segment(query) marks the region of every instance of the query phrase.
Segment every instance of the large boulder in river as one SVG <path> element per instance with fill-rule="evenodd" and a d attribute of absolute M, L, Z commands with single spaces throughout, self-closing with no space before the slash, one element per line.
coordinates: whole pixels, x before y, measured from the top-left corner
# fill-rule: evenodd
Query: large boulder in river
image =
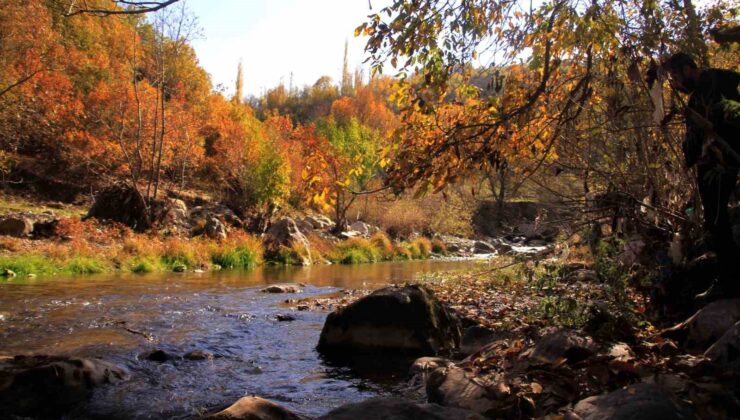
<path fill-rule="evenodd" d="M 227 408 L 219 412 L 207 417 L 207 419 L 218 420 L 299 420 L 303 418 L 270 401 L 259 397 L 243 397 Z"/>
<path fill-rule="evenodd" d="M 668 391 L 656 385 L 639 383 L 602 395 L 589 397 L 577 403 L 572 412 L 583 420 L 609 419 L 614 420 L 643 420 L 666 419 L 691 419 L 695 418 L 692 412 L 682 404 Z"/>
<path fill-rule="evenodd" d="M 113 383 L 126 378 L 127 372 L 122 368 L 100 360 L 62 357 L 58 356 L 18 356 L 0 361 L 0 413 L 10 416 L 33 417 L 59 417 L 87 399 L 95 387 L 105 384 Z"/>
<path fill-rule="evenodd" d="M 151 221 L 147 205 L 144 198 L 138 190 L 132 187 L 120 185 L 116 185 L 108 188 L 100 192 L 96 197 L 93 205 L 85 218 L 94 218 L 119 222 L 132 228 L 138 231 L 142 231 L 151 227 Z"/>
<path fill-rule="evenodd" d="M 0 220 L 0 235 L 4 235 L 18 237 L 26 237 L 31 234 L 34 228 L 33 222 L 29 218 L 21 216 L 10 216 Z"/>
<path fill-rule="evenodd" d="M 441 305 L 429 288 L 419 285 L 409 285 L 404 287 L 392 286 L 381 289 L 347 306 L 332 312 L 327 318 L 321 333 L 318 350 L 325 353 L 340 351 L 358 352 L 382 350 L 422 355 L 435 355 L 449 352 L 459 346 L 461 334 L 460 321 Z"/>
<path fill-rule="evenodd" d="M 419 419 L 440 420 L 483 420 L 483 417 L 469 411 L 432 404 L 418 404 L 398 398 L 373 398 L 359 403 L 349 404 L 338 408 L 319 418 L 322 420 L 415 420 Z"/>

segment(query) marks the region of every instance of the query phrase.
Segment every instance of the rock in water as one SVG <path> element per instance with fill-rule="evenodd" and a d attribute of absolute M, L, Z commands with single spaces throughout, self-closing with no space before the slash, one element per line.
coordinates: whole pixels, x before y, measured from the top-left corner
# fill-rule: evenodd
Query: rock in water
<path fill-rule="evenodd" d="M 146 203 L 142 195 L 134 188 L 126 186 L 112 186 L 102 191 L 96 196 L 95 201 L 86 218 L 93 218 L 116 221 L 128 226 L 137 231 L 142 231 L 151 227 L 151 221 Z"/>
<path fill-rule="evenodd" d="M 146 360 L 156 362 L 163 363 L 167 361 L 174 360 L 176 357 L 169 353 L 161 349 L 156 349 L 152 351 L 140 354 L 138 358 L 142 360 Z"/>
<path fill-rule="evenodd" d="M 286 284 L 280 285 L 271 285 L 261 290 L 262 293 L 270 293 L 274 294 L 283 293 L 300 293 L 302 291 L 298 285 Z"/>
<path fill-rule="evenodd" d="M 301 417 L 274 403 L 265 399 L 258 397 L 243 397 L 229 407 L 219 412 L 207 417 L 207 419 L 240 420 L 301 420 Z"/>
<path fill-rule="evenodd" d="M 17 356 L 13 358 L 0 361 L 0 410 L 1 416 L 40 417 L 59 417 L 87 399 L 95 387 L 105 384 L 117 382 L 127 377 L 127 372 L 122 368 L 100 360 L 62 357 L 58 356 Z"/>
<path fill-rule="evenodd" d="M 695 417 L 691 411 L 676 400 L 672 394 L 657 385 L 638 383 L 606 394 L 587 398 L 576 404 L 573 411 L 580 419 L 585 420 L 609 419 L 614 420 L 643 420 L 666 419 L 694 419 Z"/>
<path fill-rule="evenodd" d="M 459 347 L 461 332 L 460 321 L 445 309 L 438 301 L 431 290 L 421 285 L 410 285 L 404 287 L 394 286 L 383 288 L 345 307 L 339 309 L 329 314 L 322 330 L 318 346 L 319 352 L 330 353 L 340 351 L 361 352 L 383 350 L 421 355 L 436 355 L 449 352 Z"/>
<path fill-rule="evenodd" d="M 491 244 L 487 242 L 483 241 L 476 241 L 474 244 L 474 251 L 472 251 L 476 254 L 492 254 L 496 252 L 496 251 L 495 247 Z"/>
<path fill-rule="evenodd" d="M 212 353 L 208 351 L 200 350 L 194 350 L 187 353 L 183 356 L 184 359 L 193 361 L 206 360 L 213 360 L 216 356 Z"/>
<path fill-rule="evenodd" d="M 27 237 L 34 230 L 34 224 L 30 219 L 22 216 L 15 216 L 11 217 L 7 217 L 1 220 L 0 221 L 0 235 L 4 235 L 18 237 Z"/>
<path fill-rule="evenodd" d="M 320 420 L 413 420 L 421 419 L 440 420 L 483 420 L 482 416 L 464 410 L 440 406 L 436 404 L 417 404 L 397 398 L 374 398 L 358 403 L 345 405 L 336 409 L 321 417 Z"/>

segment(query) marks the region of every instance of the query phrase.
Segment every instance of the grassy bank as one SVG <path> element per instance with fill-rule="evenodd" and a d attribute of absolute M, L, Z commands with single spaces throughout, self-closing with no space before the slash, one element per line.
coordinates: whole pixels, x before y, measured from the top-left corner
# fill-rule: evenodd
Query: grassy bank
<path fill-rule="evenodd" d="M 433 253 L 445 256 L 447 252 L 443 242 L 422 237 L 399 243 L 394 243 L 385 233 L 379 232 L 368 238 L 354 238 L 337 243 L 333 243 L 315 235 L 309 235 L 309 240 L 311 244 L 311 256 L 307 255 L 305 248 L 299 245 L 284 248 L 272 258 L 272 262 L 289 265 L 298 263 L 308 258 L 315 262 L 328 262 L 336 264 L 355 264 L 372 263 L 384 261 L 399 261 L 428 259 Z"/>
<path fill-rule="evenodd" d="M 266 261 L 261 239 L 234 229 L 226 240 L 214 240 L 203 238 L 166 237 L 155 234 L 137 234 L 126 228 L 104 224 L 92 220 L 83 222 L 75 218 L 62 218 L 57 230 L 59 237 L 45 240 L 33 240 L 8 237 L 0 237 L 0 275 L 13 273 L 18 276 L 79 275 L 113 273 L 142 273 L 224 269 L 251 269 L 266 262 L 270 263 L 290 265 L 299 263 L 304 260 L 306 251 L 296 247 L 287 247 Z M 416 260 L 429 258 L 433 253 L 446 254 L 444 244 L 424 238 L 395 244 L 384 233 L 379 233 L 368 239 L 357 238 L 336 243 L 311 235 L 311 260 L 315 263 L 327 262 L 342 264 L 355 264 L 385 261 Z"/>
<path fill-rule="evenodd" d="M 65 221 L 83 228 L 77 235 L 63 235 L 64 240 L 41 240 L 33 241 L 8 237 L 0 239 L 0 273 L 11 271 L 19 276 L 77 275 L 111 273 L 140 273 L 181 271 L 198 269 L 207 270 L 222 268 L 231 269 L 243 269 L 252 268 L 262 263 L 262 246 L 259 240 L 247 234 L 236 232 L 226 240 L 218 241 L 200 238 L 164 238 L 153 235 L 134 234 L 129 231 L 114 232 L 115 229 L 98 229 L 87 224 Z"/>

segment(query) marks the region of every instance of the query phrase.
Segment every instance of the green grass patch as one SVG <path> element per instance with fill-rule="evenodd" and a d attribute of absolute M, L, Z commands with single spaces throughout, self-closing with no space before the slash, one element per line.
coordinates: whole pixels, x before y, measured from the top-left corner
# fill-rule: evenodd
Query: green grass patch
<path fill-rule="evenodd" d="M 107 263 L 103 261 L 88 257 L 77 256 L 68 261 L 67 262 L 64 268 L 65 273 L 76 275 L 89 274 L 99 274 L 108 271 L 112 271 Z"/>
<path fill-rule="evenodd" d="M 136 274 L 144 274 L 148 273 L 164 271 L 164 266 L 160 262 L 155 259 L 147 258 L 136 258 L 129 266 L 129 271 Z"/>
<path fill-rule="evenodd" d="M 377 262 L 385 259 L 381 250 L 372 241 L 365 239 L 350 239 L 338 245 L 337 249 L 330 253 L 329 258 L 332 262 L 344 264 L 357 264 Z"/>
<path fill-rule="evenodd" d="M 0 257 L 0 273 L 9 270 L 20 276 L 28 276 L 29 274 L 42 275 L 50 275 L 59 271 L 59 267 L 56 267 L 49 259 L 39 255 L 15 255 L 13 256 L 4 256 Z"/>
<path fill-rule="evenodd" d="M 259 262 L 259 257 L 257 253 L 246 247 L 237 247 L 227 249 L 219 250 L 211 255 L 211 261 L 215 264 L 217 264 L 224 268 L 235 269 L 249 269 L 257 266 Z"/>

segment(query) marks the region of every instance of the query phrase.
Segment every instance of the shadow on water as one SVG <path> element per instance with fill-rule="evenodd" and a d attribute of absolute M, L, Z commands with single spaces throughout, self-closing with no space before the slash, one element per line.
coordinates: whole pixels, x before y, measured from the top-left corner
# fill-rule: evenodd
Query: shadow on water
<path fill-rule="evenodd" d="M 386 284 L 410 281 L 419 273 L 472 267 L 470 262 L 427 261 L 349 266 L 321 266 L 305 268 L 267 267 L 240 273 L 181 274 L 16 280 L 0 283 L 0 355 L 33 354 L 69 355 L 101 358 L 129 369 L 131 378 L 119 384 L 98 389 L 88 405 L 69 417 L 106 418 L 166 418 L 195 416 L 229 404 L 245 395 L 257 395 L 278 401 L 301 414 L 315 416 L 343 404 L 393 392 L 393 387 L 405 379 L 410 358 L 366 358 L 327 361 L 315 349 L 327 313 L 320 311 L 294 311 L 295 322 L 278 322 L 275 315 L 291 311 L 280 304 L 290 296 L 259 293 L 263 285 L 290 282 L 306 284 L 300 297 L 321 295 L 344 288 L 379 288 Z M 160 349 L 173 357 L 163 362 L 146 360 L 141 354 Z M 214 354 L 212 360 L 188 360 L 182 357 L 194 349 Z"/>

